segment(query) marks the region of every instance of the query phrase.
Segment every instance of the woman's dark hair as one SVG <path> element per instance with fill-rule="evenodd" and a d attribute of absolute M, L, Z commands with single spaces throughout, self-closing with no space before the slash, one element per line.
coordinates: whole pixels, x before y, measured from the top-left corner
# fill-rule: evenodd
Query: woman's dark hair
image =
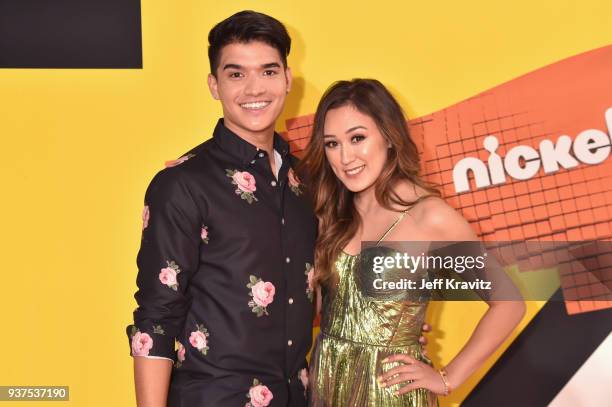
<path fill-rule="evenodd" d="M 289 55 L 291 44 L 291 39 L 286 29 L 282 23 L 274 18 L 262 13 L 249 10 L 245 10 L 237 13 L 220 22 L 212 28 L 209 33 L 208 40 L 209 44 L 208 51 L 211 73 L 216 76 L 216 71 L 218 67 L 221 51 L 224 46 L 234 43 L 247 43 L 253 41 L 261 41 L 269 45 L 278 50 L 282 61 L 285 67 L 287 67 L 287 56 Z"/>
<path fill-rule="evenodd" d="M 352 106 L 360 112 L 371 117 L 389 145 L 387 160 L 374 186 L 376 198 L 380 205 L 391 210 L 398 210 L 397 206 L 408 209 L 427 196 L 441 194 L 434 187 L 423 180 L 420 175 L 420 159 L 416 145 L 410 137 L 404 112 L 392 95 L 379 81 L 371 79 L 355 79 L 335 83 L 324 93 L 315 113 L 312 136 L 299 169 L 305 179 L 309 180 L 308 185 L 312 195 L 315 214 L 319 221 L 319 233 L 315 248 L 315 283 L 320 284 L 332 281 L 335 274 L 333 261 L 359 229 L 361 218 L 354 205 L 353 192 L 349 191 L 335 175 L 326 158 L 324 142 L 324 127 L 326 115 L 330 110 L 346 106 Z M 406 180 L 427 192 L 414 201 L 404 201 L 395 191 L 395 187 L 401 180 Z"/>

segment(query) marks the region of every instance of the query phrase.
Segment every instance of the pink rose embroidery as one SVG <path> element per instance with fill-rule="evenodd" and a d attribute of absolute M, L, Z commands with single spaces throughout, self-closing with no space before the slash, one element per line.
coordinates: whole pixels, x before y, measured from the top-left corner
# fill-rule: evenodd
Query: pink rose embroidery
<path fill-rule="evenodd" d="M 292 168 L 290 168 L 288 174 L 288 181 L 290 188 L 295 195 L 297 196 L 301 195 L 302 192 L 301 187 L 301 183 L 299 179 Z"/>
<path fill-rule="evenodd" d="M 269 282 L 265 282 L 255 276 L 251 275 L 249 284 L 246 285 L 251 291 L 248 295 L 253 298 L 248 303 L 249 307 L 251 307 L 253 312 L 257 314 L 258 317 L 269 314 L 267 310 L 267 306 L 272 303 L 275 292 L 275 286 Z"/>
<path fill-rule="evenodd" d="M 247 396 L 251 400 L 244 407 L 264 407 L 268 406 L 273 398 L 273 394 L 268 387 L 260 383 L 258 379 L 254 379 L 251 387 Z"/>
<path fill-rule="evenodd" d="M 305 368 L 303 368 L 299 373 L 299 378 L 305 390 L 304 392 L 305 398 L 306 396 L 306 392 L 308 387 L 309 379 L 308 374 L 308 370 Z"/>
<path fill-rule="evenodd" d="M 201 231 L 201 238 L 204 243 L 207 244 L 209 243 L 208 232 L 208 227 L 206 226 L 202 226 Z"/>
<path fill-rule="evenodd" d="M 186 161 L 195 156 L 195 154 L 188 154 L 186 155 L 181 157 L 175 160 L 170 160 L 165 162 L 165 167 L 167 168 L 174 167 L 181 164 Z"/>
<path fill-rule="evenodd" d="M 179 348 L 177 354 L 178 361 L 182 363 L 185 359 L 185 348 L 179 341 Z"/>
<path fill-rule="evenodd" d="M 226 169 L 226 175 L 232 180 L 232 184 L 236 186 L 235 193 L 241 197 L 241 199 L 246 200 L 250 204 L 254 201 L 258 201 L 254 194 L 256 190 L 256 184 L 254 176 L 248 172 L 235 170 Z"/>
<path fill-rule="evenodd" d="M 161 269 L 159 276 L 159 280 L 160 280 L 162 284 L 166 285 L 176 291 L 178 290 L 178 286 L 177 275 L 181 271 L 178 265 L 173 261 L 167 261 L 167 267 Z"/>
<path fill-rule="evenodd" d="M 145 205 L 143 209 L 142 216 L 142 230 L 146 229 L 148 226 L 149 219 L 150 215 L 149 206 L 147 205 Z"/>
<path fill-rule="evenodd" d="M 254 302 L 258 305 L 264 307 L 268 305 L 273 301 L 273 297 L 275 293 L 275 288 L 272 283 L 260 281 L 251 287 Z"/>
<path fill-rule="evenodd" d="M 255 179 L 249 172 L 243 171 L 245 172 L 235 172 L 232 177 L 239 189 L 244 192 L 256 192 Z"/>
<path fill-rule="evenodd" d="M 153 340 L 150 335 L 146 333 L 142 333 L 137 329 L 133 329 L 133 333 L 131 342 L 132 354 L 134 356 L 148 356 L 150 350 L 153 346 Z"/>
<path fill-rule="evenodd" d="M 314 267 L 311 266 L 310 263 L 306 263 L 305 265 L 306 271 L 305 269 L 305 274 L 307 278 L 306 281 L 306 294 L 309 300 L 312 302 L 314 297 Z"/>
<path fill-rule="evenodd" d="M 186 350 L 184 346 L 183 346 L 181 342 L 177 342 L 178 344 L 177 356 L 177 360 L 175 363 L 175 367 L 179 368 L 185 360 L 185 356 Z"/>
<path fill-rule="evenodd" d="M 190 344 L 199 351 L 203 354 L 206 355 L 209 349 L 207 345 L 207 339 L 209 335 L 208 330 L 202 325 L 196 324 L 196 331 L 191 332 L 189 340 Z"/>

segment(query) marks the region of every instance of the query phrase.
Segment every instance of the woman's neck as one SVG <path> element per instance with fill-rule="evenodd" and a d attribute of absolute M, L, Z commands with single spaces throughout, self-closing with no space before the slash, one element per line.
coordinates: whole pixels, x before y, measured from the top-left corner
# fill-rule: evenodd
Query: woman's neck
<path fill-rule="evenodd" d="M 374 208 L 381 205 L 377 202 L 374 185 L 354 195 L 354 203 L 355 207 L 359 213 L 363 215 L 368 213 Z"/>
<path fill-rule="evenodd" d="M 374 184 L 372 186 L 362 191 L 355 194 L 354 199 L 355 208 L 362 215 L 370 213 L 374 210 L 381 206 L 376 197 Z M 419 195 L 417 188 L 412 182 L 406 180 L 399 182 L 393 187 L 393 191 L 405 202 L 409 202 L 418 199 Z M 404 208 L 396 208 L 396 210 L 401 210 Z"/>

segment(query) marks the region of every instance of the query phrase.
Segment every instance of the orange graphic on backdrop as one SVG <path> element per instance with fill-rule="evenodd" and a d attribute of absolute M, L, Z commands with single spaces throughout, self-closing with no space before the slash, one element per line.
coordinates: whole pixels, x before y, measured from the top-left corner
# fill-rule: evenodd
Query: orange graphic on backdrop
<path fill-rule="evenodd" d="M 527 180 L 516 180 L 508 177 L 505 183 L 477 189 L 472 178 L 469 192 L 457 193 L 453 179 L 453 167 L 465 157 L 476 157 L 486 164 L 490 153 L 482 146 L 486 136 L 494 136 L 500 141 L 496 153 L 503 157 L 514 147 L 522 145 L 538 149 L 542 140 L 557 141 L 560 136 L 567 135 L 573 140 L 584 130 L 596 129 L 612 137 L 605 121 L 605 112 L 612 107 L 612 45 L 563 60 L 520 77 L 437 112 L 408 121 L 411 133 L 421 152 L 423 177 L 439 186 L 446 200 L 463 214 L 484 241 L 537 240 L 552 241 L 607 240 L 612 239 L 612 154 L 598 165 L 580 163 L 577 167 L 546 174 L 542 168 Z M 561 273 L 561 284 L 566 298 L 577 298 L 582 301 L 566 301 L 569 314 L 611 307 L 612 267 L 601 267 L 596 277 L 591 273 Z M 290 143 L 292 152 L 299 156 L 309 142 L 313 114 L 286 120 L 287 131 L 284 135 Z M 597 253 L 594 259 L 601 264 L 612 265 L 611 253 Z"/>

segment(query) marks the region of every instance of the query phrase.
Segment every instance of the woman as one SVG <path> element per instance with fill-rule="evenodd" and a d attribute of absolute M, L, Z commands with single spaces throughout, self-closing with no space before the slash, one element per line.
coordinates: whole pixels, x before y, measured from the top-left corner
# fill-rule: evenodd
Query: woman
<path fill-rule="evenodd" d="M 371 298 L 360 289 L 360 283 L 371 270 L 359 267 L 361 242 L 366 241 L 476 241 L 476 237 L 467 222 L 439 197 L 439 193 L 419 177 L 419 153 L 409 134 L 401 107 L 379 81 L 364 79 L 336 82 L 324 95 L 316 111 L 312 139 L 302 163 L 310 178 L 315 210 L 319 223 L 319 234 L 315 251 L 315 283 L 323 294 L 321 331 L 311 363 L 311 403 L 316 406 L 436 406 L 436 395 L 444 395 L 463 383 L 507 337 L 524 315 L 523 302 L 488 302 L 489 308 L 461 352 L 443 369 L 436 370 L 424 355 L 418 340 L 427 302 L 419 298 Z"/>

